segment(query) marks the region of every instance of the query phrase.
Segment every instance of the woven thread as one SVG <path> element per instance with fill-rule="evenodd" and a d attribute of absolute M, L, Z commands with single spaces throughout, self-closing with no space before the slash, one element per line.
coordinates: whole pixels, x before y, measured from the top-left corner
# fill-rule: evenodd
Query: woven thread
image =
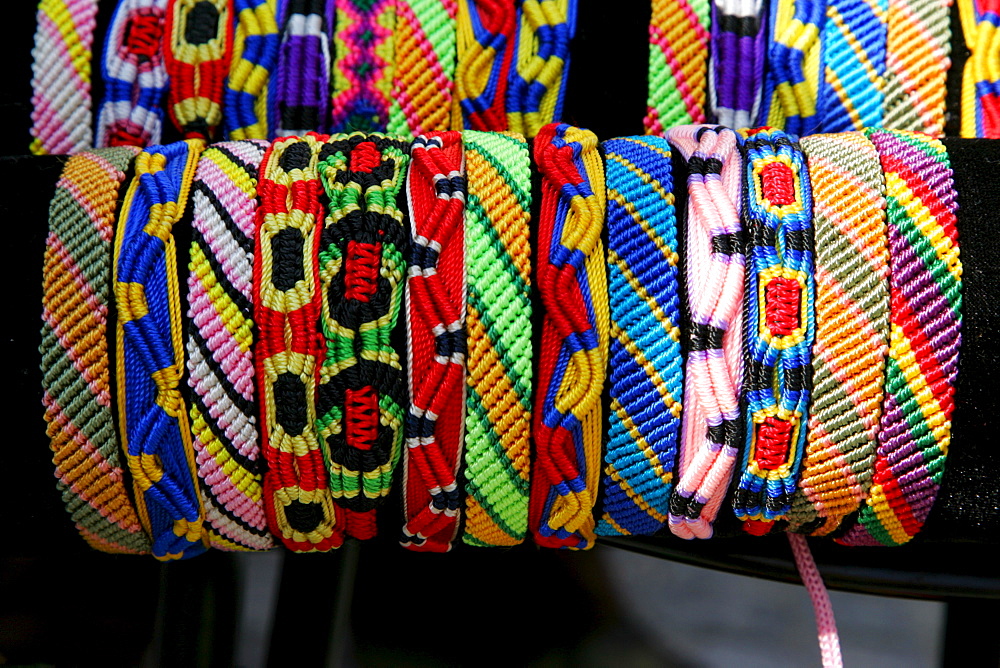
<path fill-rule="evenodd" d="M 742 208 L 743 162 L 738 148 L 739 138 L 733 130 L 717 126 L 690 125 L 669 129 L 667 137 L 686 162 L 688 171 L 688 205 L 685 241 L 686 308 L 690 323 L 687 334 L 688 352 L 685 371 L 683 423 L 678 465 L 678 479 L 669 502 L 669 527 L 673 534 L 684 539 L 709 538 L 736 464 L 742 432 L 739 401 L 742 384 L 742 310 L 745 282 L 744 231 L 740 216 Z"/>
<path fill-rule="evenodd" d="M 957 0 L 965 42 L 970 54 L 966 62 L 962 77 L 961 100 L 961 137 L 974 137 L 1000 138 L 1000 3 L 996 0 Z"/>
<path fill-rule="evenodd" d="M 278 0 L 235 0 L 234 8 L 237 22 L 235 28 L 231 63 L 224 96 L 224 123 L 229 138 L 234 140 L 251 139 L 270 139 L 273 135 L 273 128 L 268 121 L 268 108 L 273 96 L 269 89 L 277 63 L 280 40 L 277 21 Z"/>
<path fill-rule="evenodd" d="M 790 516 L 792 530 L 826 536 L 866 498 L 871 484 L 879 419 L 881 411 L 889 333 L 889 255 L 886 237 L 884 183 L 876 150 L 862 134 L 846 133 L 834 135 L 814 135 L 801 141 L 807 158 L 813 197 L 816 244 L 816 338 L 813 350 L 813 392 L 803 469 Z"/>
<path fill-rule="evenodd" d="M 37 12 L 37 23 L 32 54 L 32 99 L 31 153 L 38 155 L 75 153 L 86 148 L 92 144 L 91 98 L 90 93 L 92 48 L 97 12 L 97 0 L 41 0 Z"/>
<path fill-rule="evenodd" d="M 189 264 L 187 303 L 189 320 L 186 344 L 191 426 L 207 534 L 212 547 L 225 550 L 268 550 L 274 545 L 267 528 L 261 489 L 261 467 L 252 349 L 254 324 L 252 318 L 253 246 L 258 168 L 268 144 L 258 141 L 217 143 L 203 151 L 192 188 L 192 239 Z"/>
<path fill-rule="evenodd" d="M 164 115 L 163 102 L 167 81 L 163 57 L 163 39 L 167 0 L 121 0 L 117 5 L 105 38 L 102 63 L 102 75 L 105 91 L 99 114 L 94 144 L 99 147 L 130 145 L 142 147 L 160 142 Z"/>
<path fill-rule="evenodd" d="M 802 137 L 815 132 L 824 112 L 818 108 L 820 81 L 822 77 L 822 40 L 826 3 L 812 0 L 770 0 L 771 42 L 768 49 L 766 78 L 760 122 Z"/>
<path fill-rule="evenodd" d="M 672 189 L 671 151 L 666 139 L 633 137 L 604 141 L 607 192 L 608 260 L 610 316 L 610 409 L 602 510 L 595 532 L 600 535 L 652 535 L 668 521 L 668 502 L 673 488 L 678 436 L 681 424 L 682 370 L 678 273 L 677 230 Z"/>
<path fill-rule="evenodd" d="M 391 341 L 399 317 L 408 249 L 405 216 L 396 204 L 409 158 L 408 143 L 378 134 L 356 134 L 332 136 L 321 149 L 317 169 L 329 202 L 322 230 L 318 260 L 320 284 L 320 323 L 324 342 L 316 396 L 316 435 L 330 478 L 330 489 L 336 503 L 344 508 L 345 532 L 353 538 L 367 539 L 375 536 L 376 507 L 391 489 L 393 473 L 401 453 L 407 401 L 400 358 Z"/>
<path fill-rule="evenodd" d="M 649 36 L 649 67 L 647 111 L 644 121 L 646 134 L 663 136 L 670 127 L 685 123 L 699 123 L 705 121 L 710 10 L 710 0 L 653 0 Z"/>
<path fill-rule="evenodd" d="M 388 121 L 388 132 L 402 136 L 416 136 L 427 132 L 452 130 L 452 117 L 457 51 L 457 0 L 399 0 L 396 9 L 395 48 L 396 53 L 393 86 Z"/>
<path fill-rule="evenodd" d="M 561 123 L 543 127 L 535 139 L 534 153 L 542 184 L 538 240 L 537 284 L 543 307 L 542 337 L 539 355 L 539 380 L 533 429 L 536 444 L 528 522 L 537 545 L 589 550 L 595 542 L 593 510 L 598 488 L 601 452 L 602 411 L 601 400 L 608 358 L 609 322 L 606 262 L 601 236 L 606 202 L 604 171 L 594 133 Z"/>
<path fill-rule="evenodd" d="M 123 206 L 115 241 L 115 292 L 117 308 L 116 353 L 119 418 L 122 442 L 131 471 L 140 520 L 152 540 L 152 555 L 161 561 L 194 557 L 207 549 L 188 414 L 180 388 L 184 356 L 175 244 L 171 230 L 184 214 L 202 143 L 196 139 L 147 149 L 136 158 L 135 175 Z"/>
<path fill-rule="evenodd" d="M 454 101 L 455 107 L 452 111 L 452 129 L 469 129 L 481 131 L 506 131 L 508 122 L 505 109 L 507 88 L 514 53 L 516 49 L 515 39 L 518 22 L 515 3 L 508 0 L 458 0 L 457 29 L 457 58 Z"/>
<path fill-rule="evenodd" d="M 268 124 L 271 134 L 281 137 L 303 135 L 312 130 L 323 131 L 328 125 L 330 109 L 330 39 L 328 33 L 329 25 L 325 9 L 325 0 L 284 0 L 279 6 L 279 25 L 281 29 L 281 40 L 278 53 L 277 67 L 268 96 Z"/>
<path fill-rule="evenodd" d="M 389 118 L 395 59 L 394 33 L 396 21 L 396 0 L 334 0 L 336 8 L 336 31 L 334 37 L 336 56 L 333 65 L 331 130 L 337 132 L 385 132 Z"/>
<path fill-rule="evenodd" d="M 870 494 L 853 527 L 837 541 L 849 545 L 899 545 L 907 542 L 922 528 L 938 491 L 948 454 L 960 341 L 962 265 L 960 261 L 955 213 L 957 204 L 946 148 L 938 140 L 916 132 L 867 130 L 867 135 L 878 151 L 885 177 L 890 257 L 890 332 L 885 395 L 879 427 L 875 466 Z"/>
<path fill-rule="evenodd" d="M 107 343 L 108 302 L 111 298 L 111 257 L 118 192 L 137 149 L 122 147 L 73 155 L 66 163 L 49 209 L 49 228 L 43 267 L 42 327 L 40 344 L 43 402 L 58 489 L 81 536 L 95 549 L 116 553 L 147 554 L 151 547 L 124 483 L 113 413 Z"/>
<path fill-rule="evenodd" d="M 528 147 L 521 135 L 467 131 L 463 134 L 468 185 L 468 195 L 465 212 L 468 295 L 468 334 L 465 454 L 466 503 L 463 542 L 478 546 L 511 546 L 523 542 L 527 533 L 530 484 L 530 438 L 531 434 L 533 361 L 530 286 L 530 234 L 531 177 Z"/>
<path fill-rule="evenodd" d="M 763 88 L 766 47 L 768 3 L 763 0 L 717 0 L 712 4 L 708 89 L 710 115 L 721 125 L 736 128 L 752 127 L 756 121 L 760 106 Z"/>

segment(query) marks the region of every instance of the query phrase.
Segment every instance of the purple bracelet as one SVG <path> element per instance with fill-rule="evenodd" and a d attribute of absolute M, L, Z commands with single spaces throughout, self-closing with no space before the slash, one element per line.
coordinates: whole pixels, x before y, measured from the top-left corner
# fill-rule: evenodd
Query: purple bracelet
<path fill-rule="evenodd" d="M 303 135 L 309 131 L 323 131 L 329 114 L 329 97 L 330 83 L 329 74 L 330 52 L 326 23 L 327 3 L 323 0 L 288 0 L 280 4 L 279 23 L 281 27 L 281 41 L 276 72 L 273 98 L 274 104 L 269 110 L 269 126 L 274 128 L 277 136 Z"/>
<path fill-rule="evenodd" d="M 762 93 L 766 43 L 766 20 L 767 4 L 760 0 L 755 0 L 750 8 L 737 0 L 714 0 L 712 7 L 709 75 L 709 111 L 719 124 L 736 129 L 756 126 Z"/>

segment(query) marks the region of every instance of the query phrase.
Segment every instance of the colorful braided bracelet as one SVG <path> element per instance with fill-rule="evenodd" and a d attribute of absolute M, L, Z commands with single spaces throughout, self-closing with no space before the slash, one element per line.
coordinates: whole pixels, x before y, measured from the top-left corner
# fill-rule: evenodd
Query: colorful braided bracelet
<path fill-rule="evenodd" d="M 465 302 L 466 284 L 464 218 L 466 187 L 463 165 L 463 141 L 458 131 L 416 137 L 406 189 L 413 241 L 412 260 L 408 278 L 407 322 L 408 376 L 411 404 L 406 422 L 404 523 L 399 543 L 413 551 L 448 552 L 458 530 L 462 490 L 456 481 L 461 459 L 464 424 L 466 340 L 465 325 Z"/>
<path fill-rule="evenodd" d="M 101 147 L 131 145 L 143 147 L 160 142 L 164 115 L 163 99 L 167 83 L 167 76 L 163 60 L 163 37 L 167 0 L 121 0 L 116 7 L 105 40 L 102 63 L 102 76 L 106 92 L 99 113 L 94 145 Z"/>
<path fill-rule="evenodd" d="M 879 419 L 881 411 L 889 333 L 889 258 L 885 217 L 885 188 L 877 151 L 861 133 L 814 135 L 801 141 L 807 159 L 812 190 L 816 244 L 816 336 L 813 352 L 813 393 L 803 470 L 789 517 L 792 531 L 827 535 L 867 497 L 871 481 Z"/>
<path fill-rule="evenodd" d="M 458 0 L 457 27 L 458 31 L 454 102 L 455 106 L 452 111 L 452 129 L 469 129 L 481 131 L 506 131 L 508 122 L 505 109 L 508 79 L 516 46 L 514 42 L 518 23 L 515 3 L 508 0 Z"/>
<path fill-rule="evenodd" d="M 453 129 L 454 86 L 457 52 L 457 0 L 399 0 L 396 9 L 394 78 L 387 126 L 390 133 L 402 136 L 414 136 L 429 132 Z"/>
<path fill-rule="evenodd" d="M 868 136 L 878 152 L 885 178 L 890 258 L 890 331 L 884 402 L 878 432 L 878 444 L 871 490 L 854 526 L 837 541 L 849 545 L 898 545 L 908 542 L 922 527 L 937 496 L 950 443 L 951 421 L 961 335 L 962 273 L 955 216 L 956 196 L 946 149 L 939 140 L 914 132 L 867 130 Z"/>
<path fill-rule="evenodd" d="M 234 8 L 237 21 L 234 36 L 231 64 L 224 94 L 224 123 L 229 138 L 234 140 L 249 139 L 268 139 L 273 136 L 273 128 L 268 121 L 268 108 L 272 94 L 269 90 L 273 72 L 276 68 L 280 41 L 277 23 L 278 0 L 235 0 Z"/>
<path fill-rule="evenodd" d="M 744 408 L 746 435 L 738 485 L 733 500 L 734 511 L 749 533 L 760 534 L 768 532 L 775 521 L 786 518 L 796 486 L 806 439 L 806 423 L 812 379 L 812 347 L 815 335 L 812 204 L 809 176 L 799 144 L 781 130 L 764 129 L 744 132 L 745 188 L 743 218 L 747 239 L 744 309 Z"/>
<path fill-rule="evenodd" d="M 122 441 L 132 475 L 139 516 L 152 541 L 152 554 L 161 561 L 197 556 L 207 548 L 188 416 L 180 387 L 184 359 L 176 250 L 171 228 L 183 217 L 202 144 L 198 139 L 147 148 L 137 157 L 134 178 L 124 202 L 115 241 L 115 291 L 118 315 L 116 360 L 119 415 Z"/>
<path fill-rule="evenodd" d="M 320 282 L 320 323 L 324 342 L 316 394 L 315 432 L 330 478 L 330 489 L 336 503 L 344 508 L 345 532 L 352 537 L 366 540 L 376 535 L 376 505 L 389 493 L 402 446 L 406 404 L 402 367 L 391 339 L 398 320 L 402 297 L 408 247 L 405 216 L 396 204 L 409 158 L 408 143 L 381 135 L 356 133 L 331 137 L 320 151 L 317 169 L 329 202 L 320 240 L 318 267 Z"/>
<path fill-rule="evenodd" d="M 532 306 L 530 296 L 530 236 L 531 174 L 528 147 L 523 137 L 512 133 L 484 133 L 470 130 L 463 133 L 468 189 L 465 216 L 465 236 L 467 281 L 468 333 L 465 453 L 466 509 L 463 542 L 478 546 L 510 546 L 522 543 L 527 534 L 530 482 L 530 445 L 532 406 Z"/>
<path fill-rule="evenodd" d="M 712 5 L 708 89 L 710 115 L 721 125 L 736 128 L 752 127 L 756 120 L 761 103 L 767 38 L 767 17 L 768 3 L 763 0 L 715 0 Z"/>
<path fill-rule="evenodd" d="M 266 550 L 274 545 L 267 528 L 261 489 L 261 467 L 254 384 L 252 299 L 253 251 L 258 169 L 268 144 L 260 141 L 241 141 L 216 144 L 203 151 L 192 188 L 192 232 L 187 295 L 189 323 L 186 343 L 191 425 L 208 536 L 211 547 L 227 550 Z"/>
<path fill-rule="evenodd" d="M 561 123 L 544 126 L 535 138 L 534 153 L 542 184 L 538 244 L 537 281 L 543 307 L 542 336 L 539 357 L 539 381 L 533 430 L 536 444 L 528 522 L 537 544 L 548 547 L 590 549 L 595 541 L 593 513 L 600 473 L 602 417 L 601 396 L 605 380 L 609 340 L 608 294 L 604 250 L 601 240 L 606 198 L 603 167 L 594 133 Z"/>
<path fill-rule="evenodd" d="M 58 488 L 80 535 L 95 549 L 115 553 L 147 554 L 151 547 L 124 483 L 113 413 L 107 343 L 108 302 L 111 298 L 111 257 L 117 199 L 126 171 L 139 149 L 124 147 L 76 154 L 66 162 L 49 210 L 49 228 L 44 259 L 41 342 L 42 398 Z"/>
<path fill-rule="evenodd" d="M 320 315 L 320 294 L 318 256 L 323 209 L 319 199 L 323 188 L 317 172 L 317 158 L 326 136 L 310 134 L 300 138 L 288 138 L 275 141 L 262 160 L 258 184 L 259 205 L 256 218 L 254 260 L 254 320 L 259 330 L 254 359 L 261 414 L 260 434 L 261 450 L 267 463 L 263 492 L 268 524 L 273 534 L 293 551 L 326 551 L 343 543 L 343 513 L 334 502 L 316 431 L 315 395 L 324 340 L 318 326 Z"/>
<path fill-rule="evenodd" d="M 37 23 L 32 54 L 32 122 L 30 151 L 35 155 L 75 153 L 89 147 L 92 142 L 91 97 L 91 52 L 98 8 L 96 0 L 40 0 L 37 11 Z"/>
<path fill-rule="evenodd" d="M 684 123 L 699 123 L 705 121 L 705 112 L 707 77 L 706 72 L 709 40 L 710 0 L 653 0 L 649 34 L 649 57 L 647 109 L 644 124 L 646 134 L 663 136 L 670 127 Z"/>
<path fill-rule="evenodd" d="M 882 126 L 883 90 L 885 83 L 888 0 L 870 0 L 863 2 L 852 0 L 831 0 L 826 8 L 826 18 L 823 30 L 823 79 L 820 84 L 819 96 L 821 109 L 818 127 L 825 132 L 839 132 Z"/>
<path fill-rule="evenodd" d="M 518 4 L 517 30 L 515 39 L 511 46 L 514 50 L 506 94 L 507 129 L 532 139 L 543 125 L 561 119 L 570 52 L 570 42 L 575 32 L 577 0 L 521 0 Z"/>
<path fill-rule="evenodd" d="M 333 93 L 330 129 L 336 132 L 384 132 L 387 127 L 394 74 L 393 70 L 395 59 L 394 33 L 396 20 L 396 0 L 334 0 L 336 8 L 336 31 L 334 35 L 336 57 L 333 63 L 332 88 Z"/>
<path fill-rule="evenodd" d="M 268 124 L 271 134 L 278 136 L 290 136 L 303 135 L 312 130 L 323 130 L 327 127 L 330 105 L 330 48 L 325 0 L 285 0 L 279 4 L 281 37 L 276 69 L 268 95 Z"/>
<path fill-rule="evenodd" d="M 821 52 L 826 3 L 813 0 L 770 0 L 771 43 L 768 48 L 766 77 L 759 122 L 801 136 L 815 132 L 823 112 L 818 109 L 820 80 L 823 74 Z"/>
<path fill-rule="evenodd" d="M 652 535 L 667 522 L 669 497 L 673 487 L 678 435 L 681 423 L 682 371 L 678 274 L 677 232 L 672 185 L 670 144 L 660 137 L 618 138 L 604 142 L 607 195 L 608 257 L 610 317 L 610 409 L 602 510 L 595 532 L 600 535 Z"/>
<path fill-rule="evenodd" d="M 957 0 L 965 41 L 971 55 L 966 61 L 962 77 L 961 102 L 961 137 L 974 137 L 1000 138 L 1000 54 L 1000 0 Z"/>
<path fill-rule="evenodd" d="M 947 71 L 950 66 L 950 42 L 951 34 L 949 16 L 952 0 L 888 0 L 886 71 L 883 93 L 883 127 L 919 131 L 935 136 L 943 134 Z"/>
<path fill-rule="evenodd" d="M 683 423 L 678 465 L 678 477 L 669 504 L 669 530 L 684 539 L 709 538 L 736 464 L 742 432 L 739 401 L 742 384 L 742 330 L 745 277 L 744 234 L 740 216 L 744 166 L 739 150 L 739 138 L 733 130 L 717 126 L 692 125 L 669 129 L 667 137 L 686 162 L 688 172 L 685 247 L 686 303 L 689 322 L 687 334 L 688 352 L 685 372 Z"/>
<path fill-rule="evenodd" d="M 223 86 L 228 73 L 232 44 L 233 0 L 168 0 L 164 39 L 164 52 L 165 66 L 170 82 L 168 90 L 168 112 L 175 126 L 187 138 L 211 139 L 222 119 Z"/>

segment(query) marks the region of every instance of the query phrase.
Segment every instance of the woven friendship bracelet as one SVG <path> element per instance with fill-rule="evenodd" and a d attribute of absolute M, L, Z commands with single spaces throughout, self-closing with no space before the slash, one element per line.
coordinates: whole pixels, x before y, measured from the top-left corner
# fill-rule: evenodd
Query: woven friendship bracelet
<path fill-rule="evenodd" d="M 330 103 L 330 46 L 324 0 L 285 0 L 279 3 L 279 22 L 281 37 L 276 71 L 268 97 L 268 124 L 270 133 L 276 136 L 290 136 L 303 135 L 313 130 L 323 130 L 328 126 Z"/>
<path fill-rule="evenodd" d="M 315 397 L 324 338 L 318 326 L 321 314 L 318 257 L 323 210 L 319 197 L 323 189 L 317 170 L 317 157 L 326 136 L 310 134 L 303 137 L 275 141 L 262 160 L 258 185 L 259 205 L 256 218 L 254 258 L 254 320 L 258 328 L 255 355 L 255 367 L 261 414 L 260 435 L 262 452 L 267 463 L 263 492 L 268 524 L 273 534 L 293 551 L 325 551 L 342 545 L 344 517 L 334 502 L 316 431 Z"/>
<path fill-rule="evenodd" d="M 939 489 L 949 445 L 961 327 L 961 265 L 955 216 L 956 198 L 947 153 L 940 141 L 918 133 L 868 130 L 867 135 L 877 149 L 885 177 L 890 258 L 890 333 L 885 395 L 879 427 L 875 466 L 870 493 L 853 527 L 837 541 L 849 545 L 899 545 L 907 542 L 922 528 Z"/>
<path fill-rule="evenodd" d="M 456 106 L 452 109 L 452 129 L 469 129 L 481 131 L 501 131 L 507 129 L 506 92 L 516 46 L 517 14 L 515 3 L 505 0 L 458 0 L 457 26 L 458 31 L 454 102 Z"/>
<path fill-rule="evenodd" d="M 601 396 L 605 378 L 609 340 L 609 312 L 604 251 L 601 238 L 606 198 L 603 167 L 594 133 L 561 123 L 544 126 L 534 140 L 534 154 L 542 182 L 537 280 L 543 306 L 542 337 L 539 355 L 539 384 L 536 402 L 542 408 L 534 416 L 535 455 L 528 523 L 539 546 L 588 549 L 594 545 L 594 520 L 592 512 L 596 499 L 600 468 L 602 419 Z"/>
<path fill-rule="evenodd" d="M 268 108 L 271 95 L 269 90 L 272 72 L 276 69 L 280 37 L 276 20 L 278 0 L 235 0 L 235 12 L 237 20 L 234 36 L 231 65 L 224 95 L 224 120 L 227 133 L 230 139 L 270 139 L 273 129 L 268 122 Z"/>
<path fill-rule="evenodd" d="M 962 77 L 961 126 L 961 137 L 974 137 L 1000 138 L 1000 48 L 1000 2 L 996 0 L 957 0 L 965 41 L 971 55 L 966 62 Z"/>
<path fill-rule="evenodd" d="M 105 91 L 99 114 L 95 140 L 95 145 L 100 147 L 109 146 L 132 145 L 143 147 L 160 142 L 164 114 L 163 99 L 167 83 L 167 76 L 163 59 L 163 38 L 167 0 L 121 0 L 116 8 L 106 35 L 102 63 L 102 74 Z"/>
<path fill-rule="evenodd" d="M 531 176 L 528 146 L 520 134 L 463 132 L 468 189 L 465 238 L 468 293 L 468 371 L 465 419 L 466 507 L 463 542 L 477 546 L 509 546 L 521 543 L 527 535 L 530 482 L 530 446 L 533 360 L 530 285 L 530 234 Z"/>
<path fill-rule="evenodd" d="M 37 155 L 74 153 L 89 147 L 92 142 L 91 99 L 90 93 L 92 48 L 97 11 L 97 0 L 41 0 L 37 12 L 37 23 L 32 54 L 32 134 L 31 152 Z"/>
<path fill-rule="evenodd" d="M 212 547 L 227 550 L 265 550 L 274 546 L 267 526 L 261 489 L 261 467 L 254 385 L 252 300 L 253 252 L 258 167 L 268 144 L 260 141 L 222 142 L 205 150 L 198 165 L 191 196 L 193 213 L 187 296 L 189 323 L 186 343 L 191 426 L 208 537 Z"/>
<path fill-rule="evenodd" d="M 223 87 L 229 68 L 232 44 L 233 0 L 168 0 L 164 46 L 165 67 L 170 81 L 168 92 L 168 111 L 175 126 L 187 138 L 211 139 L 222 120 Z"/>
<path fill-rule="evenodd" d="M 786 518 L 796 486 L 806 439 L 806 423 L 812 380 L 812 347 L 815 335 L 812 204 L 809 176 L 799 144 L 781 130 L 744 131 L 745 187 L 743 221 L 747 239 L 744 309 L 744 388 L 746 438 L 738 486 L 733 499 L 734 510 L 748 532 L 758 535 L 769 531 L 775 521 Z"/>
<path fill-rule="evenodd" d="M 826 132 L 840 132 L 882 126 L 883 94 L 885 75 L 888 0 L 869 0 L 865 2 L 850 0 L 831 0 L 826 7 L 826 16 L 823 31 L 823 79 L 820 84 L 821 113 L 818 128 Z"/>
<path fill-rule="evenodd" d="M 886 71 L 883 92 L 883 126 L 888 128 L 921 131 L 934 136 L 943 134 L 947 71 L 950 66 L 950 28 L 949 13 L 952 0 L 888 0 Z"/>
<path fill-rule="evenodd" d="M 743 164 L 735 131 L 718 126 L 691 125 L 669 129 L 667 137 L 685 160 L 688 172 L 685 259 L 687 310 L 690 320 L 684 390 L 684 412 L 678 466 L 678 479 L 670 498 L 669 525 L 672 534 L 687 539 L 711 537 L 715 520 L 734 471 L 742 434 L 739 400 L 742 384 L 742 310 L 745 282 L 744 233 L 740 217 L 743 180 Z"/>
<path fill-rule="evenodd" d="M 861 133 L 814 135 L 801 141 L 807 158 L 812 191 L 816 245 L 816 336 L 813 352 L 813 389 L 805 459 L 790 517 L 792 531 L 827 535 L 867 497 L 871 483 L 879 419 L 881 411 L 889 333 L 889 255 L 886 236 L 884 182 L 877 151 Z"/>
<path fill-rule="evenodd" d="M 771 41 L 768 50 L 763 104 L 758 122 L 801 136 L 814 133 L 823 114 L 818 108 L 820 82 L 823 72 L 821 55 L 826 3 L 809 0 L 770 0 Z"/>
<path fill-rule="evenodd" d="M 395 204 L 409 157 L 409 144 L 389 137 L 356 133 L 333 136 L 321 149 L 317 168 L 329 202 L 321 236 L 318 263 L 320 283 L 320 322 L 324 342 L 316 398 L 316 437 L 330 476 L 330 490 L 337 504 L 346 509 L 344 527 L 347 535 L 364 540 L 376 536 L 375 507 L 389 492 L 402 445 L 406 398 L 401 363 L 391 340 L 399 315 L 406 267 L 407 238 L 405 217 Z"/>
<path fill-rule="evenodd" d="M 710 114 L 719 124 L 734 128 L 751 127 L 755 124 L 761 102 L 767 41 L 766 32 L 768 3 L 763 0 L 715 0 L 712 6 L 708 90 Z"/>
<path fill-rule="evenodd" d="M 649 36 L 650 41 L 647 110 L 644 122 L 646 134 L 663 136 L 670 127 L 685 123 L 699 123 L 705 120 L 706 89 L 707 85 L 706 64 L 708 53 L 710 9 L 709 0 L 653 0 Z"/>
<path fill-rule="evenodd" d="M 115 292 L 118 316 L 116 357 L 119 419 L 122 441 L 132 475 L 138 511 L 144 528 L 152 540 L 152 555 L 161 560 L 185 559 L 204 552 L 206 545 L 189 420 L 180 387 L 184 356 L 175 242 L 171 230 L 184 214 L 202 143 L 194 140 L 147 148 L 136 159 L 135 175 L 123 205 L 115 241 Z"/>
<path fill-rule="evenodd" d="M 150 545 L 125 486 L 114 422 L 106 335 L 108 306 L 111 295 L 111 256 L 118 191 L 137 149 L 123 147 L 76 154 L 67 161 L 49 209 L 49 229 L 44 256 L 41 343 L 41 361 L 43 401 L 58 490 L 81 536 L 95 549 L 116 553 L 149 553 Z"/>
<path fill-rule="evenodd" d="M 336 57 L 333 63 L 331 130 L 338 132 L 362 131 L 367 132 L 385 132 L 388 122 L 394 72 L 395 53 L 394 34 L 396 19 L 396 0 L 334 0 L 336 8 L 336 31 L 334 35 Z"/>
<path fill-rule="evenodd" d="M 399 0 L 396 9 L 395 48 L 395 71 L 388 121 L 388 132 L 402 136 L 416 136 L 427 132 L 452 130 L 453 94 L 457 52 L 457 0 Z"/>
<path fill-rule="evenodd" d="M 610 318 L 610 424 L 606 449 L 603 509 L 595 531 L 600 535 L 652 535 L 667 522 L 669 496 L 673 487 L 678 435 L 680 430 L 682 385 L 677 239 L 669 144 L 660 137 L 614 139 L 604 142 L 607 195 L 608 255 Z"/>
<path fill-rule="evenodd" d="M 534 137 L 542 126 L 560 119 L 565 95 L 565 84 L 568 73 L 571 40 L 575 32 L 577 0 L 522 0 L 518 4 L 517 28 L 506 96 L 507 129 L 530 138 Z"/>
<path fill-rule="evenodd" d="M 465 395 L 465 298 L 466 286 L 464 216 L 466 188 L 461 134 L 456 131 L 417 137 L 412 146 L 412 160 L 407 182 L 407 195 L 412 235 L 412 259 L 408 277 L 407 321 L 408 375 L 411 404 L 406 422 L 404 517 L 400 543 L 412 551 L 447 552 L 458 531 L 461 496 L 457 475 L 461 460 Z"/>

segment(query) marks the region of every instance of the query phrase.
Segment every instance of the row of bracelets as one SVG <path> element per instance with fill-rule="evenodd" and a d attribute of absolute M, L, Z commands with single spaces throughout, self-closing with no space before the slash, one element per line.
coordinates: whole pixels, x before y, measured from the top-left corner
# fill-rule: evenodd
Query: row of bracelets
<path fill-rule="evenodd" d="M 725 501 L 751 535 L 777 530 L 832 537 L 847 545 L 899 545 L 920 531 L 940 485 L 949 444 L 961 325 L 961 269 L 955 222 L 956 199 L 947 153 L 940 141 L 919 133 L 879 130 L 796 138 L 773 128 L 739 131 L 712 125 L 678 126 L 660 137 L 597 138 L 589 131 L 560 123 L 542 127 L 531 147 L 518 133 L 430 132 L 411 141 L 380 133 L 314 134 L 278 139 L 98 149 L 69 157 L 52 202 L 44 270 L 42 365 L 45 413 L 59 488 L 81 534 L 95 549 L 177 559 L 208 549 L 325 551 L 349 538 L 370 539 L 391 520 L 382 504 L 396 484 L 402 503 L 398 541 L 410 550 L 444 552 L 459 540 L 471 546 L 513 546 L 529 538 L 546 547 L 589 549 L 597 536 L 648 535 L 667 530 L 680 538 L 709 538 Z M 174 234 L 189 235 L 186 291 Z"/>
<path fill-rule="evenodd" d="M 408 137 L 448 130 L 513 131 L 532 139 L 543 125 L 561 118 L 580 0 L 119 0 L 102 44 L 100 70 L 104 94 L 98 106 L 96 131 L 91 124 L 91 66 L 98 0 L 40 0 L 34 53 L 31 151 L 41 154 L 64 154 L 95 147 L 161 144 L 166 115 L 184 138 L 272 139 L 309 132 L 385 132 Z M 661 135 L 667 127 L 710 120 L 735 128 L 769 125 L 799 135 L 880 127 L 921 131 L 938 137 L 944 129 L 946 84 L 951 46 L 950 1 L 890 0 L 650 0 L 646 134 Z M 968 57 L 962 76 L 961 135 L 1000 138 L 1000 0 L 957 0 Z"/>

